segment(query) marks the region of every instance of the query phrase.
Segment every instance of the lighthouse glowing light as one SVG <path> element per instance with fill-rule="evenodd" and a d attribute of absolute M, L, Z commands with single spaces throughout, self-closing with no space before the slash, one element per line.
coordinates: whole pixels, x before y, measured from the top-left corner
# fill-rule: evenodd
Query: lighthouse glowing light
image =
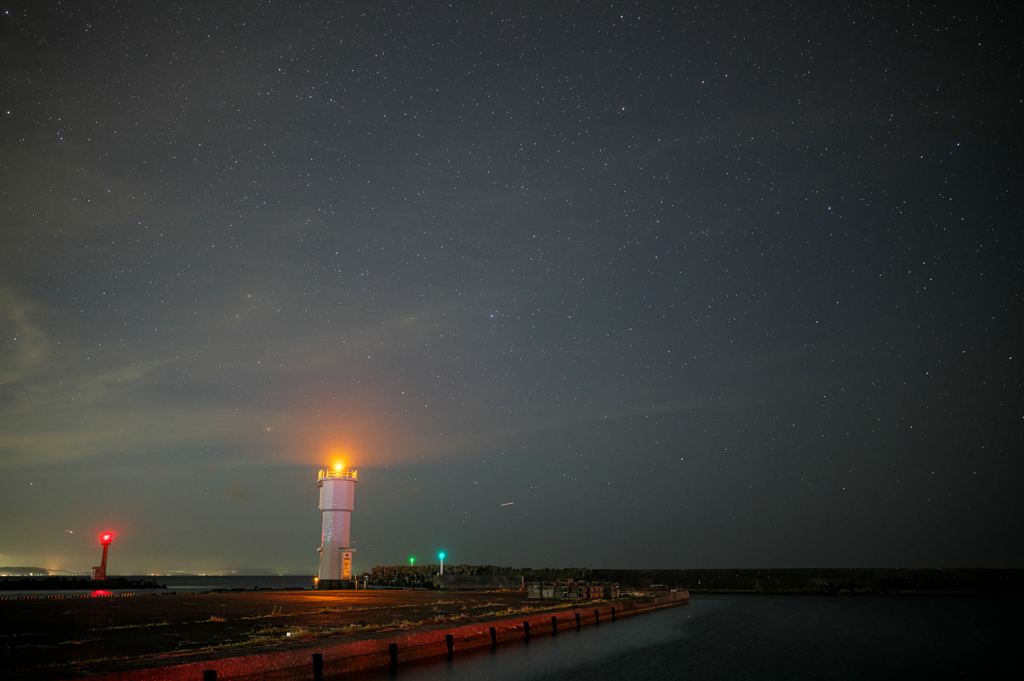
<path fill-rule="evenodd" d="M 338 580 L 350 580 L 352 576 L 352 555 L 355 551 L 350 548 L 350 517 L 354 504 L 354 490 L 357 479 L 357 470 L 345 470 L 342 465 L 336 465 L 333 470 L 321 470 L 318 479 L 318 486 L 320 490 L 320 509 L 323 513 L 322 542 L 320 549 L 320 561 L 317 585 L 321 588 L 338 588 L 339 585 L 330 585 Z"/>

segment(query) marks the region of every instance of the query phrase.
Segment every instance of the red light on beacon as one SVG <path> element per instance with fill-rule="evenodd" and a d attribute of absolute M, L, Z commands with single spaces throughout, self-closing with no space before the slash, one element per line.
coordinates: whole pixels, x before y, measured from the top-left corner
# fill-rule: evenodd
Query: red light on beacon
<path fill-rule="evenodd" d="M 113 532 L 105 532 L 100 535 L 101 544 L 103 548 L 101 565 L 93 568 L 92 575 L 92 579 L 98 581 L 106 581 L 106 570 L 109 545 L 111 544 L 113 536 Z"/>

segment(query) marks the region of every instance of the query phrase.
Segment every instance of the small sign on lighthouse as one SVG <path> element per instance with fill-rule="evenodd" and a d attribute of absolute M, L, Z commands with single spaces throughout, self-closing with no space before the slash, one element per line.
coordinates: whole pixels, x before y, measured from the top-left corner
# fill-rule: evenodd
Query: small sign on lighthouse
<path fill-rule="evenodd" d="M 318 485 L 320 489 L 320 509 L 323 513 L 322 540 L 320 550 L 320 563 L 317 584 L 317 589 L 338 589 L 353 588 L 352 573 L 352 555 L 354 551 L 350 546 L 350 518 L 354 503 L 354 490 L 357 479 L 357 471 L 339 464 L 333 469 L 321 470 L 318 477 Z"/>

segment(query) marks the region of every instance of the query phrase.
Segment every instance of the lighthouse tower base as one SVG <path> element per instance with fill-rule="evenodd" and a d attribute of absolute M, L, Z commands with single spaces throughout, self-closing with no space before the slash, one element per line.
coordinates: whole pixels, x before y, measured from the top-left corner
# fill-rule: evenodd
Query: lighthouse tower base
<path fill-rule="evenodd" d="M 353 579 L 351 573 L 352 554 L 356 550 L 349 548 L 341 548 L 336 551 L 339 560 L 332 566 L 328 560 L 328 566 L 333 569 L 334 574 L 322 574 L 318 577 L 315 588 L 321 590 L 358 589 L 357 580 Z"/>

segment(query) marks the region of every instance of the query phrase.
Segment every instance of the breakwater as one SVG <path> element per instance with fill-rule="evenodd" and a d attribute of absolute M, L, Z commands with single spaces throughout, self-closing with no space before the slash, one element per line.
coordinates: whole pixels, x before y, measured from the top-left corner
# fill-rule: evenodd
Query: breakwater
<path fill-rule="evenodd" d="M 137 589 L 164 589 L 167 585 L 159 584 L 155 579 L 118 577 L 102 580 L 93 580 L 82 577 L 72 577 L 53 576 L 49 577 L 35 577 L 7 578 L 0 580 L 0 591 L 7 591 L 42 590 L 46 591 L 67 590 L 114 590 Z"/>
<path fill-rule="evenodd" d="M 1024 594 L 1024 569 L 906 568 L 738 568 L 648 569 L 567 568 L 534 570 L 508 567 L 461 565 L 445 569 L 444 581 L 418 566 L 414 569 L 409 566 L 375 567 L 369 583 L 455 589 L 492 588 L 523 588 L 519 582 L 552 582 L 568 579 L 618 583 L 623 590 L 686 590 L 696 593 L 803 594 L 832 595 L 861 594 Z"/>
<path fill-rule="evenodd" d="M 390 667 L 392 674 L 404 663 L 447 656 L 489 647 L 493 650 L 504 644 L 576 630 L 689 603 L 689 595 L 683 591 L 654 597 L 588 604 L 561 609 L 482 619 L 468 624 L 425 626 L 406 631 L 386 629 L 353 640 L 349 637 L 323 640 L 297 641 L 291 646 L 271 648 L 248 654 L 224 651 L 200 661 L 164 658 L 156 665 L 139 662 L 110 673 L 92 675 L 98 681 L 189 681 L 200 678 L 233 679 L 275 679 L 282 681 L 329 677 L 341 674 Z"/>
<path fill-rule="evenodd" d="M 278 658 L 277 653 L 292 652 L 306 679 L 314 652 L 322 655 L 326 671 L 336 669 L 335 653 L 317 649 L 358 643 L 345 654 L 358 657 L 370 667 L 389 655 L 393 643 L 399 663 L 445 650 L 448 635 L 458 653 L 491 641 L 490 630 L 493 626 L 498 644 L 526 635 L 526 621 L 532 636 L 553 632 L 551 617 L 556 617 L 558 632 L 612 621 L 652 606 L 686 603 L 686 593 L 663 594 L 650 598 L 625 598 L 618 601 L 561 603 L 528 601 L 526 591 L 351 590 L 347 591 L 267 590 L 255 591 L 211 591 L 144 598 L 87 598 L 0 600 L 0 677 L 5 681 L 57 681 L 73 677 L 106 675 L 129 671 L 247 657 L 244 667 L 288 665 L 291 657 Z M 221 670 L 220 678 L 230 678 L 227 668 L 236 663 L 224 662 L 227 667 L 203 666 L 198 676 L 182 676 L 183 681 L 202 677 L 203 669 Z M 467 640 L 468 632 L 486 635 Z"/>
<path fill-rule="evenodd" d="M 1024 569 L 939 569 L 917 568 L 788 568 L 754 569 L 584 569 L 578 570 L 577 578 L 599 581 L 618 582 L 623 589 L 683 589 L 696 593 L 804 594 L 830 595 L 867 594 L 1024 594 Z"/>

